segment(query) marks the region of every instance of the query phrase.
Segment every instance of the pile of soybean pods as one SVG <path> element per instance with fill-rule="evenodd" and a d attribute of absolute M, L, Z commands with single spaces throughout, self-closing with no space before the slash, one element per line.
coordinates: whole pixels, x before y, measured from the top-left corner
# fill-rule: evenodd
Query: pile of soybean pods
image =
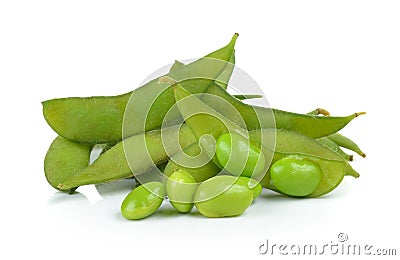
<path fill-rule="evenodd" d="M 176 210 L 183 213 L 191 212 L 194 205 L 199 213 L 207 217 L 222 217 L 237 216 L 243 213 L 261 193 L 263 188 L 274 191 L 286 196 L 309 198 L 322 196 L 335 189 L 345 176 L 360 177 L 350 164 L 354 157 L 346 152 L 351 151 L 365 157 L 358 145 L 338 132 L 356 117 L 365 112 L 355 113 L 348 116 L 332 116 L 325 109 L 317 109 L 305 114 L 293 113 L 271 108 L 249 105 L 242 100 L 261 97 L 257 95 L 230 95 L 227 90 L 235 62 L 234 47 L 238 34 L 234 34 L 230 42 L 225 46 L 189 64 L 175 62 L 167 74 L 152 80 L 131 92 L 116 96 L 97 96 L 82 98 L 77 97 L 53 99 L 42 102 L 44 119 L 58 135 L 52 143 L 45 157 L 44 168 L 46 179 L 53 188 L 72 195 L 79 186 L 104 183 L 121 179 L 135 179 L 133 189 L 121 203 L 121 213 L 127 219 L 135 220 L 144 218 L 156 212 L 164 200 L 169 200 Z M 89 161 L 91 152 L 101 146 L 102 152 L 94 162 Z M 173 139 L 177 142 L 166 149 L 165 142 Z M 222 103 L 235 109 L 225 109 Z M 183 158 L 190 158 L 186 163 L 181 163 Z M 128 110 L 133 103 L 134 110 Z M 175 113 L 169 112 L 174 108 Z"/>

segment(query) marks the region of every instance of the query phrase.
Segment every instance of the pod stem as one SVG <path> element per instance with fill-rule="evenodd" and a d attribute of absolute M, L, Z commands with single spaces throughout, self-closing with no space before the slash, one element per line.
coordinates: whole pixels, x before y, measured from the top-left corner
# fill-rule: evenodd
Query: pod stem
<path fill-rule="evenodd" d="M 320 108 L 318 108 L 306 114 L 311 115 L 315 116 L 318 115 L 330 116 L 329 110 L 328 112 L 326 109 Z"/>
<path fill-rule="evenodd" d="M 355 117 L 359 117 L 358 116 L 366 114 L 366 112 L 357 112 L 359 113 L 355 113 Z"/>
<path fill-rule="evenodd" d="M 322 108 L 318 108 L 316 109 L 318 114 L 321 114 L 325 116 L 330 116 L 330 115 L 329 111 L 326 110 Z"/>

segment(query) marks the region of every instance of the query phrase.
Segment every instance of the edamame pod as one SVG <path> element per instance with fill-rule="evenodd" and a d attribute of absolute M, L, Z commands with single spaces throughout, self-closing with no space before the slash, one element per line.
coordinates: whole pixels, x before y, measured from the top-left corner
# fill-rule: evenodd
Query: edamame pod
<path fill-rule="evenodd" d="M 132 92 L 117 96 L 111 97 L 99 97 L 54 99 L 42 102 L 43 106 L 43 115 L 50 126 L 61 136 L 73 141 L 91 144 L 115 142 L 123 139 L 122 126 L 125 137 L 159 128 L 162 124 L 165 115 L 174 103 L 173 92 L 167 85 L 159 82 L 159 79 L 154 79 L 142 86 Z M 199 92 L 205 91 L 212 82 L 225 69 L 226 65 L 233 55 L 234 47 L 238 34 L 235 34 L 229 44 L 222 48 L 209 54 L 205 57 L 175 70 L 171 71 L 168 75 L 177 79 L 182 79 L 194 77 L 202 77 L 202 79 L 181 84 L 189 89 Z M 134 99 L 131 105 L 135 107 L 134 115 L 125 115 L 125 119 L 129 121 L 123 125 L 124 113 L 130 99 Z M 144 119 L 140 116 L 147 116 L 146 124 L 143 126 Z M 149 111 L 141 111 L 146 108 L 151 104 Z M 130 106 L 127 112 L 133 108 Z"/>
<path fill-rule="evenodd" d="M 238 120 L 244 120 L 246 126 L 248 130 L 254 130 L 262 128 L 277 128 L 297 132 L 312 138 L 320 138 L 335 133 L 344 127 L 356 117 L 365 113 L 364 112 L 356 113 L 343 117 L 323 117 L 315 115 L 300 114 L 269 108 L 248 105 L 234 98 L 223 89 L 214 84 L 208 88 L 206 93 L 210 95 L 202 95 L 201 100 L 214 109 L 218 111 L 227 118 L 236 123 L 242 125 Z M 215 97 L 218 97 L 228 102 L 237 111 L 231 110 L 225 110 L 226 104 Z M 237 113 L 241 114 L 239 119 Z"/>
<path fill-rule="evenodd" d="M 214 82 L 214 84 L 216 84 L 221 87 L 225 89 L 227 88 L 227 84 L 229 81 L 230 77 L 232 74 L 233 70 L 232 66 L 234 66 L 235 62 L 234 54 L 229 62 L 233 65 L 227 65 L 227 66 L 224 70 L 217 78 Z M 259 94 L 236 94 L 232 96 L 240 100 L 247 100 L 251 99 L 262 98 L 263 96 Z M 184 66 L 185 64 L 179 61 L 175 60 L 172 66 L 171 65 L 170 71 L 173 71 L 180 68 Z"/>
<path fill-rule="evenodd" d="M 353 155 L 346 154 L 340 147 L 340 146 L 331 140 L 326 137 L 322 137 L 322 138 L 315 139 L 319 142 L 333 151 L 337 153 L 347 160 L 350 161 L 354 160 L 353 159 Z"/>
<path fill-rule="evenodd" d="M 349 164 L 348 161 L 335 152 L 326 147 L 315 140 L 306 136 L 294 132 L 277 129 L 261 129 L 263 130 L 250 132 L 252 137 L 257 140 L 262 136 L 263 140 L 262 144 L 265 149 L 273 151 L 273 156 L 272 163 L 291 155 L 303 156 L 302 157 L 318 165 L 322 172 L 322 179 L 317 189 L 306 197 L 317 197 L 328 193 L 338 186 L 342 180 L 348 169 Z M 267 173 L 264 177 L 261 183 L 264 187 L 273 190 L 278 191 L 270 182 L 270 174 Z M 276 138 L 275 144 L 270 142 L 271 138 Z"/>
<path fill-rule="evenodd" d="M 177 135 L 175 127 L 163 129 L 163 138 L 161 135 L 161 130 L 155 130 L 132 136 L 115 145 L 100 156 L 94 163 L 59 183 L 57 187 L 61 189 L 66 189 L 89 184 L 95 184 L 135 176 L 143 173 L 150 169 L 156 165 L 164 163 L 168 160 L 168 156 L 164 146 L 166 141 L 171 140 Z M 179 132 L 179 139 L 180 143 L 173 143 L 168 145 L 170 153 L 176 153 L 181 150 L 181 146 L 186 147 L 195 142 L 195 138 L 187 126 L 183 125 Z M 126 158 L 126 151 L 128 148 L 130 157 Z"/>
<path fill-rule="evenodd" d="M 361 156 L 365 158 L 366 156 L 366 154 L 361 150 L 357 144 L 348 138 L 338 133 L 336 133 L 329 136 L 327 137 L 331 140 L 340 146 L 348 149 L 355 152 Z"/>
<path fill-rule="evenodd" d="M 70 141 L 62 137 L 57 136 L 50 146 L 46 154 L 44 162 L 44 168 L 45 176 L 48 182 L 51 186 L 55 188 L 69 193 L 73 193 L 78 185 L 73 187 L 63 188 L 59 188 L 58 184 L 63 182 L 76 174 L 83 169 L 89 165 L 89 162 L 91 150 L 91 146 L 85 144 L 81 144 Z"/>

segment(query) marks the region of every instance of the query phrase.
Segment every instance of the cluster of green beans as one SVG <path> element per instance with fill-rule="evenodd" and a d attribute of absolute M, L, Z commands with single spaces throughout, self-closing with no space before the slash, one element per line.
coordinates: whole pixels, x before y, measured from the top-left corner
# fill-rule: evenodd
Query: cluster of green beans
<path fill-rule="evenodd" d="M 243 213 L 261 193 L 263 188 L 294 197 L 319 197 L 335 189 L 347 174 L 356 178 L 360 175 L 349 165 L 354 157 L 346 152 L 351 151 L 365 157 L 358 145 L 338 132 L 362 112 L 340 117 L 330 115 L 328 111 L 321 109 L 302 114 L 246 104 L 241 100 L 261 97 L 257 95 L 232 95 L 227 92 L 228 83 L 234 68 L 235 60 L 235 42 L 239 34 L 235 34 L 227 45 L 201 58 L 186 65 L 179 62 L 174 63 L 167 74 L 152 80 L 131 92 L 117 96 L 80 98 L 76 97 L 47 100 L 43 102 L 43 115 L 49 125 L 58 135 L 50 146 L 44 161 L 44 170 L 47 181 L 55 189 L 72 194 L 79 186 L 102 183 L 127 178 L 135 179 L 136 185 L 122 202 L 121 213 L 127 219 L 141 219 L 155 213 L 166 197 L 177 211 L 187 213 L 195 206 L 199 213 L 207 217 L 219 217 L 236 216 Z M 97 146 L 103 147 L 103 151 L 93 163 L 89 163 L 90 153 Z"/>

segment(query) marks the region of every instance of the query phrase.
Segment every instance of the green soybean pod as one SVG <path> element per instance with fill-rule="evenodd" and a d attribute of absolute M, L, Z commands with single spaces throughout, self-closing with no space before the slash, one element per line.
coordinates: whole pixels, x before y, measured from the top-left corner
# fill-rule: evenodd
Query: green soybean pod
<path fill-rule="evenodd" d="M 206 92 L 210 95 L 203 95 L 201 99 L 202 101 L 235 123 L 241 125 L 240 121 L 243 119 L 249 131 L 266 128 L 274 128 L 287 130 L 303 134 L 312 138 L 318 138 L 330 135 L 337 132 L 344 127 L 354 119 L 360 115 L 366 114 L 363 112 L 355 113 L 348 116 L 340 117 L 332 117 L 334 116 L 324 117 L 315 115 L 299 114 L 275 109 L 249 105 L 244 103 L 228 94 L 224 89 L 215 84 L 211 85 Z M 226 105 L 215 98 L 213 96 L 219 97 L 226 101 L 234 107 L 241 117 L 239 119 L 236 113 L 232 114 L 232 110 L 225 110 Z"/>
<path fill-rule="evenodd" d="M 326 137 L 321 137 L 323 138 L 315 139 L 319 142 L 333 151 L 337 153 L 347 160 L 350 161 L 354 160 L 353 159 L 353 156 L 345 153 L 340 147 L 340 146 L 328 138 Z"/>
<path fill-rule="evenodd" d="M 227 84 L 231 76 L 233 71 L 233 67 L 235 63 L 235 57 L 236 56 L 232 55 L 230 62 L 221 74 L 215 80 L 214 84 L 218 84 L 217 85 L 226 89 L 227 88 Z M 259 94 L 236 94 L 232 96 L 240 100 L 246 100 L 253 99 L 262 98 L 263 96 Z M 179 61 L 175 60 L 170 69 L 170 71 L 174 71 L 186 65 L 185 64 Z"/>
<path fill-rule="evenodd" d="M 147 83 L 133 91 L 125 94 L 111 97 L 66 98 L 49 100 L 42 102 L 44 117 L 53 130 L 61 136 L 74 141 L 91 144 L 106 143 L 115 142 L 121 140 L 123 131 L 125 137 L 152 130 L 159 128 L 162 124 L 165 115 L 175 102 L 172 89 L 169 88 L 169 84 L 163 84 L 159 82 L 159 77 Z M 226 65 L 230 61 L 234 51 L 234 47 L 238 34 L 235 34 L 227 45 L 207 55 L 203 58 L 182 67 L 171 71 L 168 75 L 177 79 L 181 79 L 197 77 L 202 77 L 205 79 L 191 80 L 182 83 L 186 88 L 197 93 L 205 91 L 208 87 L 219 75 L 225 69 Z M 129 100 L 135 97 L 133 104 L 136 107 L 134 115 L 129 114 L 129 108 L 126 112 L 127 105 L 131 103 Z M 147 119 L 143 130 L 143 115 L 147 113 Z M 123 124 L 124 118 L 129 119 L 129 123 Z M 149 111 L 141 111 L 146 109 L 152 104 Z"/>
<path fill-rule="evenodd" d="M 322 179 L 322 172 L 317 164 L 302 157 L 296 156 L 288 156 L 277 161 L 271 166 L 270 170 L 271 178 L 271 182 L 277 189 L 285 194 L 292 196 L 301 197 L 309 195 L 316 190 L 320 183 Z"/>
<path fill-rule="evenodd" d="M 142 219 L 151 215 L 156 212 L 161 205 L 163 201 L 165 194 L 165 190 L 164 185 L 160 182 L 150 182 L 139 186 L 133 189 L 125 198 L 121 205 L 121 212 L 124 217 L 129 220 L 137 220 Z"/>
<path fill-rule="evenodd" d="M 338 133 L 336 133 L 326 137 L 340 146 L 346 148 L 355 152 L 361 156 L 365 158 L 366 156 L 366 155 L 360 148 L 357 144 L 350 139 Z"/>
<path fill-rule="evenodd" d="M 81 144 L 70 141 L 62 137 L 57 136 L 50 146 L 46 154 L 44 162 L 44 168 L 45 176 L 49 184 L 53 187 L 62 191 L 70 193 L 74 192 L 78 185 L 74 187 L 63 188 L 59 188 L 58 184 L 63 182 L 77 173 L 89 165 L 89 162 L 91 150 L 91 146 L 85 144 Z"/>
<path fill-rule="evenodd" d="M 308 137 L 294 132 L 278 129 L 264 129 L 250 132 L 250 135 L 256 140 L 260 140 L 260 136 L 263 135 L 263 147 L 268 151 L 273 151 L 273 156 L 272 163 L 288 156 L 302 156 L 319 166 L 322 172 L 322 178 L 320 183 L 316 190 L 315 190 L 306 197 L 318 197 L 328 193 L 337 187 L 343 179 L 349 166 L 349 162 L 335 152 L 331 150 L 314 139 Z M 270 173 L 267 173 L 261 182 L 264 187 L 275 191 L 279 191 L 271 182 L 271 177 Z M 275 140 L 275 142 L 271 142 L 270 140 Z"/>
<path fill-rule="evenodd" d="M 199 212 L 206 217 L 215 218 L 236 216 L 241 214 L 251 205 L 253 198 L 253 192 L 245 185 L 239 184 L 236 177 L 224 175 L 225 176 L 216 176 L 209 179 L 200 184 L 197 189 L 194 197 L 195 205 Z"/>
<path fill-rule="evenodd" d="M 197 184 L 194 178 L 187 171 L 183 170 L 179 170 L 170 175 L 167 181 L 166 188 L 167 195 L 170 202 L 177 211 L 184 213 L 190 212 L 194 205 L 193 200 L 194 194 L 197 188 Z"/>
<path fill-rule="evenodd" d="M 133 136 L 124 140 L 105 152 L 92 164 L 65 180 L 58 184 L 58 188 L 62 189 L 66 189 L 89 184 L 95 184 L 125 178 L 132 177 L 146 172 L 155 166 L 167 162 L 168 158 L 162 139 L 169 140 L 176 136 L 176 128 L 164 128 L 162 138 L 161 130 L 155 130 Z M 169 145 L 170 153 L 176 153 L 180 151 L 181 146 L 185 147 L 195 142 L 195 138 L 189 128 L 185 124 L 180 128 L 179 135 L 180 143 Z M 129 154 L 132 158 L 126 158 L 126 149 L 130 149 Z"/>

